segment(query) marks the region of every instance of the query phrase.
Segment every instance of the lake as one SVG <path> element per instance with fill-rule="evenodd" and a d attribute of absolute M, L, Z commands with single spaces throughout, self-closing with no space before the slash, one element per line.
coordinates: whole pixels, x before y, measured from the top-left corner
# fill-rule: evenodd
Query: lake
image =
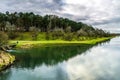
<path fill-rule="evenodd" d="M 10 53 L 13 54 L 17 57 L 17 60 L 15 64 L 8 69 L 0 73 L 0 80 L 120 80 L 120 37 L 117 37 L 110 40 L 110 41 L 95 45 L 80 45 L 56 46 L 42 47 L 42 46 L 27 50 L 21 50 L 21 52 L 18 51 L 18 53 Z"/>

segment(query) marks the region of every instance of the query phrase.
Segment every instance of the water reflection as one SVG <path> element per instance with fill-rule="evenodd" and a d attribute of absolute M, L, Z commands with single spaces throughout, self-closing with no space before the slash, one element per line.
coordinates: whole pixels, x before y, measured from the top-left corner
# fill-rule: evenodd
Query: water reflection
<path fill-rule="evenodd" d="M 119 69 L 120 65 L 119 60 L 120 62 L 120 53 L 119 55 L 120 49 L 120 45 L 116 44 L 120 42 L 120 38 L 114 38 L 116 39 L 112 39 L 110 43 L 107 43 L 96 46 L 92 47 L 94 46 L 70 46 L 48 47 L 43 47 L 39 49 L 33 49 L 37 52 L 33 54 L 32 52 L 33 50 L 28 53 L 24 53 L 28 56 L 29 56 L 27 59 L 25 59 L 24 54 L 20 56 L 20 54 L 16 54 L 22 59 L 24 60 L 20 61 L 14 66 L 0 77 L 0 79 L 1 80 L 120 80 L 120 75 L 119 77 L 120 72 Z M 7 75 L 6 74 L 8 71 L 8 76 L 4 76 L 5 78 L 1 78 L 3 75 Z M 45 54 L 43 56 L 42 52 L 43 53 Z M 36 54 L 37 56 L 34 55 Z M 36 61 L 39 60 L 38 62 Z M 41 51 L 42 53 L 40 53 Z M 53 52 L 54 51 L 56 52 Z M 59 54 L 56 54 L 57 53 Z M 50 54 L 52 55 L 49 55 Z"/>
<path fill-rule="evenodd" d="M 16 67 L 29 68 L 33 68 L 33 69 L 37 66 L 39 66 L 43 64 L 48 65 L 55 65 L 61 62 L 66 61 L 71 58 L 78 55 L 79 54 L 83 53 L 84 52 L 93 46 L 94 45 L 83 45 L 79 46 L 59 46 L 43 47 L 38 47 L 27 50 L 21 51 L 23 52 L 19 54 L 19 53 L 13 55 L 17 55 L 16 56 L 19 61 L 17 61 L 16 66 Z"/>
<path fill-rule="evenodd" d="M 88 52 L 87 52 L 88 54 L 84 56 L 85 55 L 80 55 L 76 57 L 69 60 L 66 65 L 66 68 L 68 72 L 70 79 L 71 80 L 119 80 L 120 78 L 119 74 L 120 74 L 119 68 L 120 66 L 120 62 L 119 64 L 120 58 L 120 53 L 119 55 L 120 49 L 120 45 L 115 45 L 117 44 L 116 41 L 120 40 L 120 38 L 116 38 L 112 40 L 111 41 L 109 44 L 102 46 L 98 46 L 93 48 Z"/>

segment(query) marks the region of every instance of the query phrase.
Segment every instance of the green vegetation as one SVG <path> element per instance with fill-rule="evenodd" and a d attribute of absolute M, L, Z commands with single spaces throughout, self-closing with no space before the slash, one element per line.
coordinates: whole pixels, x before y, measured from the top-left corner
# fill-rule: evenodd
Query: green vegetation
<path fill-rule="evenodd" d="M 18 41 L 19 43 L 17 46 L 17 47 L 22 48 L 29 48 L 33 46 L 40 45 L 58 45 L 56 44 L 61 45 L 66 45 L 73 44 L 71 45 L 76 44 L 88 44 L 92 45 L 96 44 L 100 42 L 106 41 L 112 38 L 113 37 L 105 37 L 103 38 L 98 38 L 89 40 L 79 41 L 70 41 L 56 40 L 42 41 Z M 10 44 L 17 42 L 15 41 L 10 41 Z"/>
<path fill-rule="evenodd" d="M 14 32 L 13 36 L 14 35 L 15 35 L 14 39 L 9 39 L 12 40 L 24 40 L 37 41 L 42 41 L 46 40 L 44 41 L 49 40 L 47 41 L 52 40 L 58 40 L 71 41 L 78 41 L 89 40 L 97 38 L 102 38 L 100 37 L 95 37 L 93 36 L 94 37 L 90 36 L 92 37 L 86 36 L 77 36 L 77 34 L 75 33 L 70 32 L 72 33 L 65 33 L 61 34 L 56 32 L 57 33 L 51 32 L 48 34 L 45 32 L 41 32 L 37 33 L 37 36 L 35 37 L 33 37 L 33 33 L 31 32 Z M 9 32 L 8 35 L 10 35 Z"/>
<path fill-rule="evenodd" d="M 3 43 L 4 44 L 8 42 L 8 35 L 5 33 L 1 31 L 0 32 L 0 47 Z"/>
<path fill-rule="evenodd" d="M 6 12 L 6 14 L 2 13 L 0 13 L 0 31 L 3 31 L 7 33 L 10 39 L 15 39 L 17 36 L 21 36 L 20 39 L 24 39 L 24 35 L 23 37 L 21 34 L 19 35 L 19 32 L 23 33 L 24 32 L 30 32 L 31 34 L 32 35 L 28 37 L 32 37 L 32 40 L 36 40 L 39 35 L 40 37 L 39 33 L 45 33 L 46 36 L 45 37 L 46 40 L 54 40 L 56 39 L 69 40 L 69 41 L 77 38 L 77 39 L 82 36 L 87 37 L 107 37 L 111 35 L 107 32 L 100 29 L 94 28 L 90 25 L 85 24 L 81 22 L 76 22 L 66 18 L 59 17 L 55 15 L 47 15 L 43 16 L 37 15 L 31 12 L 32 13 L 21 13 L 23 12 L 16 13 L 18 12 L 12 13 Z M 27 38 L 28 38 L 27 34 L 26 37 Z"/>
<path fill-rule="evenodd" d="M 109 37 L 112 35 L 108 32 L 104 31 L 101 29 L 94 28 L 90 25 L 85 24 L 81 22 L 76 22 L 72 20 L 65 18 L 59 17 L 55 15 L 48 15 L 42 16 L 32 13 L 33 12 L 28 13 L 24 13 L 20 12 L 19 13 L 15 12 L 13 13 L 9 13 L 8 11 L 5 13 L 0 13 L 0 31 L 2 31 L 2 33 L 0 35 L 3 35 L 7 37 L 1 37 L 0 40 L 2 43 L 0 44 L 2 44 L 6 43 L 9 38 L 9 40 L 18 41 L 19 41 L 21 45 L 23 43 L 21 43 L 22 41 L 25 45 L 24 41 L 27 41 L 27 43 L 31 44 L 37 43 L 46 44 L 53 43 L 51 44 L 60 43 L 81 43 L 90 44 L 94 44 L 98 42 L 106 40 L 107 39 L 103 37 Z"/>

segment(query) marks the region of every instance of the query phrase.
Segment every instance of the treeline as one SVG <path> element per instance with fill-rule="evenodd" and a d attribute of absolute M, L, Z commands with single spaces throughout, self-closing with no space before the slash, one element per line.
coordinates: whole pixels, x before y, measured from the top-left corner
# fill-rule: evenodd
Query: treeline
<path fill-rule="evenodd" d="M 10 13 L 8 11 L 5 13 L 0 13 L 0 31 L 7 32 L 10 39 L 12 39 L 18 36 L 19 35 L 15 35 L 15 32 L 19 32 L 17 33 L 24 32 L 31 32 L 33 33 L 32 37 L 34 38 L 32 39 L 37 39 L 37 37 L 40 32 L 44 32 L 47 34 L 45 35 L 47 40 L 50 39 L 58 39 L 60 37 L 63 39 L 68 40 L 72 40 L 74 36 L 75 38 L 76 39 L 82 36 L 87 37 L 105 37 L 110 36 L 110 33 L 107 32 L 102 30 L 102 29 L 93 28 L 91 25 L 88 25 L 81 22 L 76 22 L 66 18 L 59 17 L 55 15 L 48 15 L 42 16 L 32 13 L 34 12 L 26 13 L 28 12 L 24 13 L 22 12 L 16 13 L 18 12 Z"/>
<path fill-rule="evenodd" d="M 8 11 L 5 13 L 0 13 L 0 30 L 3 31 L 10 31 L 8 30 L 17 31 L 24 31 L 26 32 L 31 31 L 35 29 L 39 30 L 37 31 L 46 32 L 51 32 L 58 29 L 59 30 L 63 30 L 65 32 L 69 31 L 73 32 L 77 32 L 81 34 L 79 35 L 85 35 L 83 36 L 87 35 L 90 36 L 90 35 L 94 36 L 92 35 L 97 35 L 106 36 L 106 32 L 100 29 L 96 29 L 89 25 L 85 24 L 81 22 L 77 22 L 70 20 L 66 18 L 59 17 L 55 15 L 47 15 L 43 16 L 37 15 L 32 12 L 28 13 L 24 13 L 20 12 L 19 13 L 15 12 L 13 13 L 9 13 Z"/>

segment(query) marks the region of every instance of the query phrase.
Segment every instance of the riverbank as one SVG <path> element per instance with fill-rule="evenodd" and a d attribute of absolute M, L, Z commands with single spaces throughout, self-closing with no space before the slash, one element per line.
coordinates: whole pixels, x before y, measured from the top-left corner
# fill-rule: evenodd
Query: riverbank
<path fill-rule="evenodd" d="M 11 39 L 10 44 L 17 42 L 16 41 L 20 42 L 19 43 L 17 46 L 18 48 L 22 47 L 26 47 L 27 48 L 32 46 L 33 45 L 50 45 L 59 44 L 60 45 L 65 44 L 63 45 L 72 44 L 88 44 L 92 45 L 102 42 L 106 41 L 112 38 L 113 37 L 105 37 L 101 38 L 98 38 L 89 40 L 79 41 L 67 41 L 59 40 L 55 40 L 41 41 L 19 41 L 21 40 L 18 41 L 19 40 L 14 41 L 16 40 L 12 40 Z"/>
<path fill-rule="evenodd" d="M 15 56 L 12 55 L 8 53 L 1 51 L 0 52 L 0 71 L 1 71 L 12 64 L 13 64 L 13 63 L 15 60 Z"/>

